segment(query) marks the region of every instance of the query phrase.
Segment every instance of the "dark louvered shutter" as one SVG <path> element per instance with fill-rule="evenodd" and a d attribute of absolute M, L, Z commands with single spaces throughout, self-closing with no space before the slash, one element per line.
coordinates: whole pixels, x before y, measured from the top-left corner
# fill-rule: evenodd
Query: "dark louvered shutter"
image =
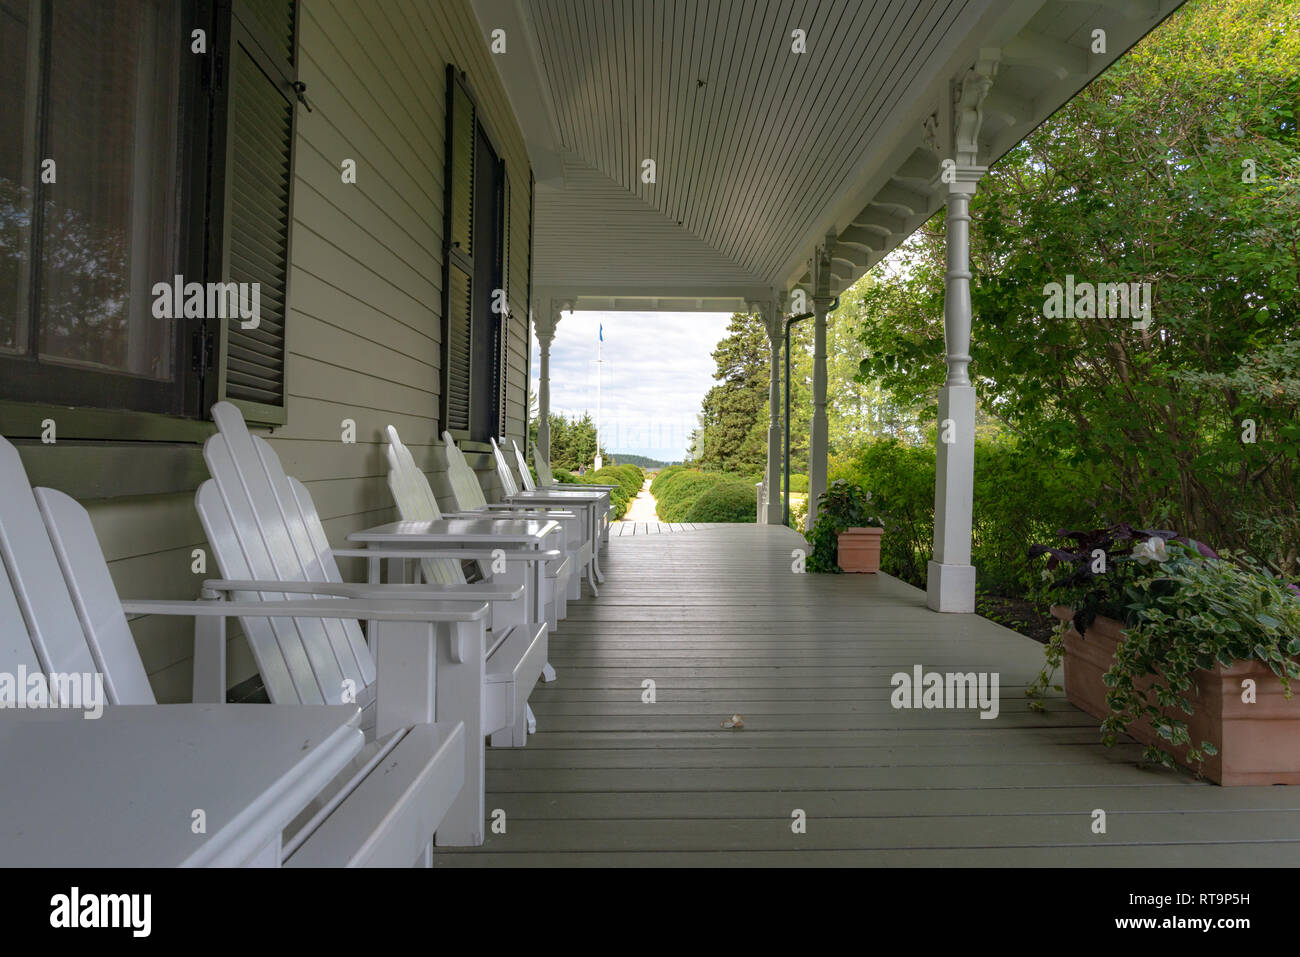
<path fill-rule="evenodd" d="M 221 280 L 259 285 L 260 309 L 257 326 L 245 329 L 239 315 L 227 318 L 222 333 L 219 396 L 237 403 L 251 421 L 273 424 L 286 422 L 286 318 L 288 310 L 296 91 L 295 44 L 297 5 L 293 0 L 235 0 L 231 22 L 225 107 L 225 163 L 223 187 Z"/>
<path fill-rule="evenodd" d="M 446 157 L 445 161 L 444 282 L 442 365 L 442 427 L 458 438 L 468 437 L 472 386 L 474 264 L 475 248 L 474 238 L 476 119 L 474 101 L 454 68 L 448 65 Z"/>
<path fill-rule="evenodd" d="M 522 401 L 525 439 L 528 434 L 528 421 L 531 411 L 530 376 L 527 363 L 531 363 L 532 347 L 531 335 L 532 329 L 533 266 L 534 256 L 535 191 L 535 177 L 530 167 L 529 174 L 529 201 L 526 287 L 524 291 L 526 300 L 523 324 L 525 331 L 524 348 L 523 352 L 526 364 L 523 378 L 523 390 Z"/>
<path fill-rule="evenodd" d="M 496 317 L 496 339 L 494 353 L 496 359 L 494 372 L 496 413 L 495 420 L 497 437 L 504 439 L 507 431 L 507 387 L 509 379 L 509 355 L 508 350 L 511 315 L 511 296 L 512 286 L 510 281 L 511 255 L 511 184 L 509 176 L 503 170 L 500 256 L 501 270 L 501 287 L 504 293 L 505 311 Z"/>

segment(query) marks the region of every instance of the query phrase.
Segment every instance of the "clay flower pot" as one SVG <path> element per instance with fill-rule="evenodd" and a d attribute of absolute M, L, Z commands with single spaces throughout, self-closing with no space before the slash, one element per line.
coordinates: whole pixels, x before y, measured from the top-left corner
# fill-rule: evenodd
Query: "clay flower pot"
<path fill-rule="evenodd" d="M 1300 695 L 1287 700 L 1278 677 L 1260 661 L 1238 661 L 1230 666 L 1217 665 L 1195 672 L 1194 688 L 1187 694 L 1195 714 L 1188 716 L 1180 708 L 1166 709 L 1166 714 L 1186 721 L 1192 742 L 1210 741 L 1219 753 L 1205 756 L 1199 770 L 1209 779 L 1224 786 L 1251 785 L 1300 784 Z M 1097 618 L 1082 637 L 1072 624 L 1065 636 L 1064 685 L 1068 701 L 1099 720 L 1110 714 L 1102 676 L 1113 666 L 1115 651 L 1124 636 L 1122 623 L 1103 616 Z M 1168 742 L 1161 740 L 1147 718 L 1131 722 L 1126 733 L 1143 744 L 1158 744 L 1167 749 Z M 1254 703 L 1242 700 L 1245 680 L 1254 681 Z M 1069 609 L 1054 605 L 1052 614 L 1063 621 L 1072 618 Z M 1185 745 L 1173 750 L 1176 761 L 1187 766 Z M 1150 680 L 1137 686 L 1141 691 L 1150 686 Z"/>
<path fill-rule="evenodd" d="M 837 533 L 837 563 L 847 573 L 878 573 L 880 564 L 880 549 L 883 527 L 857 527 L 846 529 Z"/>

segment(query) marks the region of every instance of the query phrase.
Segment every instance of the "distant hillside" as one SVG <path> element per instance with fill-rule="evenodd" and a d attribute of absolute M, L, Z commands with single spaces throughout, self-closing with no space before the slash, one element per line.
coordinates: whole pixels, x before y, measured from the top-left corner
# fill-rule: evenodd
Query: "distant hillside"
<path fill-rule="evenodd" d="M 671 464 L 681 464 L 679 463 L 670 463 L 661 461 L 638 455 L 619 453 L 610 453 L 610 457 L 620 464 L 631 464 L 636 465 L 644 469 L 658 469 L 666 467 Z"/>

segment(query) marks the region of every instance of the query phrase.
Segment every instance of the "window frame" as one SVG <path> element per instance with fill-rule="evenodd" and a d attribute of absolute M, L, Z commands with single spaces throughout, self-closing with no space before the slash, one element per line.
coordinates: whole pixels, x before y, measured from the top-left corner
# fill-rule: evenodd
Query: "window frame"
<path fill-rule="evenodd" d="M 91 385 L 66 390 L 61 386 L 30 398 L 0 395 L 0 433 L 14 441 L 34 482 L 56 486 L 77 498 L 108 498 L 193 492 L 206 476 L 200 446 L 216 429 L 209 412 L 223 391 L 225 335 L 214 328 L 224 322 L 191 319 L 177 338 L 179 390 L 185 396 L 180 410 L 164 412 L 74 404 Z M 180 101 L 185 107 L 178 133 L 177 161 L 182 177 L 177 196 L 182 208 L 178 268 L 207 282 L 223 278 L 225 248 L 213 238 L 221 233 L 229 200 L 213 206 L 216 185 L 224 198 L 232 150 L 226 142 L 231 41 L 241 28 L 263 52 L 272 48 L 255 16 L 240 17 L 241 0 L 182 0 L 182 35 L 187 38 L 195 28 L 207 31 L 208 54 L 183 56 Z M 292 266 L 293 198 L 295 183 L 300 90 L 292 105 L 285 305 L 284 406 L 267 408 L 284 423 L 288 405 L 288 320 Z M 301 1 L 292 2 L 292 65 L 296 84 L 301 45 Z M 245 408 L 251 421 L 265 423 L 276 417 L 240 400 L 231 400 Z M 48 36 L 51 0 L 41 0 L 41 38 Z M 47 446 L 41 440 L 47 419 L 55 419 L 57 443 Z M 34 244 L 27 272 L 39 272 L 39 254 Z M 41 73 L 48 69 L 48 50 L 41 53 Z M 88 370 L 67 368 L 78 377 Z M 27 277 L 28 297 L 34 280 Z"/>
<path fill-rule="evenodd" d="M 36 189 L 32 218 L 29 258 L 23 275 L 28 355 L 0 356 L 5 383 L 4 397 L 0 400 L 0 424 L 4 435 L 21 438 L 41 435 L 43 418 L 54 418 L 60 424 L 69 419 L 74 434 L 82 437 L 138 439 L 142 435 L 178 436 L 195 433 L 191 428 L 167 428 L 158 419 L 198 421 L 203 408 L 201 373 L 193 368 L 202 320 L 178 318 L 171 355 L 176 377 L 168 382 L 42 360 L 34 348 L 40 337 L 41 266 L 44 187 L 37 175 L 33 181 Z M 205 191 L 209 104 L 205 65 L 200 58 L 185 54 L 181 57 L 179 101 L 183 108 L 178 122 L 177 153 L 179 176 L 176 201 L 181 205 L 177 267 L 184 274 L 201 274 L 204 230 L 203 198 Z M 40 23 L 39 82 L 35 154 L 48 154 L 48 77 L 51 65 L 50 38 L 54 0 L 40 0 Z M 179 19 L 183 29 L 187 19 L 195 23 L 208 22 L 211 0 L 185 0 Z M 135 408 L 113 408 L 90 403 L 106 394 L 121 396 L 120 401 Z"/>

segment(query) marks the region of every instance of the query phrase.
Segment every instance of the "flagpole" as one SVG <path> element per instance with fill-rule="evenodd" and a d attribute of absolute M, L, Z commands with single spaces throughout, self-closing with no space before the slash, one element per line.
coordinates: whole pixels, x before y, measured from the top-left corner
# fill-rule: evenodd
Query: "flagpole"
<path fill-rule="evenodd" d="M 603 464 L 600 452 L 601 401 L 601 382 L 603 331 L 603 323 L 599 327 L 597 357 L 597 402 L 596 433 L 595 470 L 599 470 Z"/>

